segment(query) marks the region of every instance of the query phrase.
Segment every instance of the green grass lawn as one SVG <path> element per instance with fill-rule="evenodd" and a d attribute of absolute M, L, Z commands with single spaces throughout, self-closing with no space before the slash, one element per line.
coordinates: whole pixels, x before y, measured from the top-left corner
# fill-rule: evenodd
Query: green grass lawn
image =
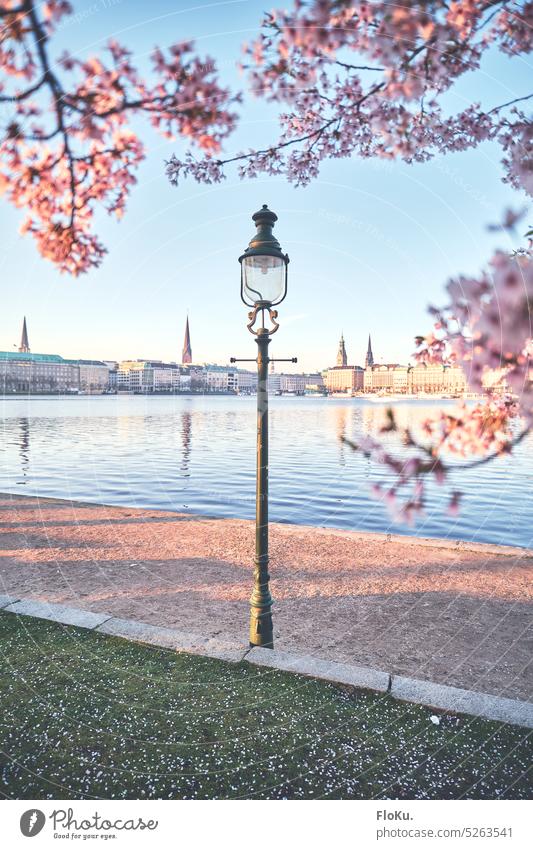
<path fill-rule="evenodd" d="M 159 650 L 71 627 L 0 612 L 0 647 L 2 651 L 0 793 L 7 798 L 29 799 L 134 798 L 522 798 L 531 797 L 532 731 L 464 716 L 438 714 L 425 708 L 395 701 L 388 696 L 353 691 L 295 675 Z"/>

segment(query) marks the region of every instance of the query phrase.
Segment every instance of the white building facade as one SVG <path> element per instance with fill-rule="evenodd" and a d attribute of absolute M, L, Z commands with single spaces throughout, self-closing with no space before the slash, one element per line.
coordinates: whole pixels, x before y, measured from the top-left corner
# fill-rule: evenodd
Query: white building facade
<path fill-rule="evenodd" d="M 90 393 L 102 393 L 109 391 L 110 381 L 109 376 L 110 370 L 106 363 L 96 360 L 79 360 L 79 385 L 80 391 Z"/>
<path fill-rule="evenodd" d="M 190 389 L 191 378 L 186 369 L 175 363 L 165 363 L 161 361 L 153 361 L 138 360 L 134 361 L 123 361 L 118 364 L 116 383 L 118 391 L 124 391 L 136 393 L 169 393 L 186 391 Z"/>

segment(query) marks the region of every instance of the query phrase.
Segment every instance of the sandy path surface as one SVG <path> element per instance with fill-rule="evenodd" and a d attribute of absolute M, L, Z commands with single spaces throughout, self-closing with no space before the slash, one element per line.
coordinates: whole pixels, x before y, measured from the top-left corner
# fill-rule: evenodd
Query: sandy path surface
<path fill-rule="evenodd" d="M 271 568 L 276 648 L 377 667 L 389 671 L 511 697 L 533 700 L 533 553 L 479 546 L 429 545 L 408 537 L 401 541 L 385 536 L 271 524 Z M 56 602 L 241 642 L 247 642 L 248 602 L 251 590 L 254 526 L 248 521 L 209 518 L 158 511 L 104 506 L 0 495 L 0 593 Z"/>

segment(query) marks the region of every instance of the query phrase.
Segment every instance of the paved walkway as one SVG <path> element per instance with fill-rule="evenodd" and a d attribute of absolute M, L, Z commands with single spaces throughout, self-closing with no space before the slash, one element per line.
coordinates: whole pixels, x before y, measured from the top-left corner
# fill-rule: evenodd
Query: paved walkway
<path fill-rule="evenodd" d="M 533 700 L 533 551 L 430 541 L 275 524 L 271 526 L 271 566 L 276 648 L 365 666 L 513 698 Z M 249 521 L 207 518 L 152 510 L 140 510 L 0 495 L 0 593 L 67 604 L 242 643 L 247 640 L 248 600 L 251 588 L 254 527 Z"/>

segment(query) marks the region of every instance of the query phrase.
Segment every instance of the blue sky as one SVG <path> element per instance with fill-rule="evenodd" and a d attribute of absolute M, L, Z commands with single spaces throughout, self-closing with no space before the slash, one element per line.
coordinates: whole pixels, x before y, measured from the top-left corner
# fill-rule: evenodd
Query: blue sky
<path fill-rule="evenodd" d="M 345 337 L 350 363 L 363 361 L 369 331 L 377 360 L 407 362 L 413 349 L 413 336 L 430 328 L 426 304 L 445 302 L 444 284 L 452 274 L 477 272 L 496 245 L 506 246 L 504 238 L 486 232 L 485 224 L 499 220 L 504 206 L 522 206 L 526 199 L 501 182 L 500 149 L 491 144 L 416 166 L 354 159 L 324 163 L 319 179 L 306 189 L 296 189 L 278 177 L 241 182 L 231 170 L 223 183 L 210 187 L 187 181 L 173 189 L 164 176 L 164 161 L 174 151 L 183 154 L 183 144 L 165 142 L 140 121 L 148 156 L 141 169 L 124 218 L 120 223 L 99 214 L 96 228 L 110 252 L 99 269 L 76 280 L 60 274 L 39 257 L 32 240 L 18 236 L 21 213 L 0 200 L 0 265 L 3 292 L 0 349 L 11 350 L 19 338 L 23 313 L 27 315 L 31 349 L 71 357 L 180 359 L 186 311 L 190 316 L 194 360 L 226 363 L 230 356 L 254 356 L 254 345 L 245 327 L 246 311 L 239 298 L 239 256 L 254 231 L 250 215 L 265 202 L 278 213 L 277 236 L 291 258 L 288 295 L 280 310 L 281 327 L 271 347 L 274 356 L 299 356 L 299 367 L 311 370 L 333 364 L 341 331 Z M 223 79 L 236 86 L 243 84 L 236 68 L 242 42 L 253 37 L 266 4 L 252 0 L 212 3 L 129 2 L 125 0 L 73 0 L 75 16 L 65 20 L 56 40 L 56 56 L 66 45 L 73 54 L 93 55 L 111 35 L 134 51 L 134 60 L 144 66 L 152 47 L 195 38 L 200 54 L 207 53 L 219 61 Z M 488 56 L 479 72 L 464 77 L 450 98 L 450 108 L 461 109 L 473 98 L 490 107 L 527 93 L 532 68 L 526 59 L 512 60 L 495 54 Z M 258 102 L 246 102 L 239 129 L 227 145 L 227 153 L 277 139 L 275 111 Z"/>

